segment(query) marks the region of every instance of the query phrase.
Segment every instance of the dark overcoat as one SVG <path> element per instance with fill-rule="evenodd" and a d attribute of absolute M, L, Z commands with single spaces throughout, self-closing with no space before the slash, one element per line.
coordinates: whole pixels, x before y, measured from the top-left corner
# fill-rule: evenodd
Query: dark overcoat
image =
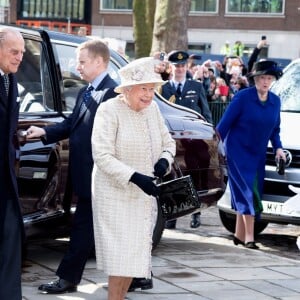
<path fill-rule="evenodd" d="M 91 199 L 91 178 L 93 163 L 91 145 L 91 136 L 95 114 L 100 103 L 116 96 L 114 88 L 118 84 L 107 74 L 96 89 L 95 98 L 92 97 L 87 106 L 84 110 L 79 110 L 82 103 L 82 94 L 87 87 L 82 88 L 78 95 L 75 106 L 71 115 L 62 122 L 52 126 L 48 126 L 44 128 L 46 132 L 46 136 L 43 142 L 49 144 L 64 139 L 69 138 L 69 165 L 72 183 L 72 186 L 74 194 L 81 198 Z"/>
<path fill-rule="evenodd" d="M 19 222 L 22 230 L 24 230 L 23 225 L 23 221 L 18 196 L 17 179 L 16 181 L 15 166 L 16 158 L 17 136 L 16 134 L 19 114 L 19 103 L 17 99 L 18 94 L 16 78 L 14 74 L 9 74 L 10 85 L 9 98 L 6 94 L 3 80 L 1 75 L 0 84 L 0 132 L 1 136 L 0 141 L 0 246 L 2 243 L 4 214 L 6 210 L 7 200 L 7 195 L 11 199 L 13 199 L 13 207 L 17 214 L 18 218 L 17 222 Z"/>
<path fill-rule="evenodd" d="M 174 86 L 172 81 L 169 81 L 161 87 L 161 95 L 168 100 L 176 104 L 184 106 L 196 111 L 202 115 L 208 122 L 212 123 L 212 116 L 208 104 L 205 91 L 201 82 L 195 80 L 187 79 L 182 89 L 182 92 L 180 96 L 176 94 L 176 90 Z"/>

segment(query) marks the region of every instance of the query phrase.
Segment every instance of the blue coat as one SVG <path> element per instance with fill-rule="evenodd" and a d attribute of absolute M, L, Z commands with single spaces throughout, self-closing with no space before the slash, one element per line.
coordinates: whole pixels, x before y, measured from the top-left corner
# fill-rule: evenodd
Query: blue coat
<path fill-rule="evenodd" d="M 224 143 L 228 166 L 229 184 L 231 192 L 233 208 L 241 214 L 255 215 L 253 200 L 253 188 L 256 175 L 258 182 L 258 190 L 261 196 L 262 196 L 265 167 L 266 151 L 269 140 L 271 141 L 274 151 L 282 146 L 279 135 L 280 131 L 280 98 L 271 92 L 268 92 L 268 99 L 264 104 L 259 100 L 256 88 L 252 87 L 240 91 L 234 97 L 217 126 L 217 129 Z"/>
<path fill-rule="evenodd" d="M 107 74 L 96 89 L 99 93 L 99 99 L 91 99 L 86 110 L 80 112 L 80 108 L 82 101 L 82 93 L 86 90 L 86 86 L 79 92 L 75 106 L 71 115 L 62 122 L 54 125 L 45 127 L 46 135 L 46 139 L 43 139 L 43 143 L 48 144 L 69 138 L 69 165 L 72 183 L 72 186 L 74 194 L 81 198 L 91 199 L 91 178 L 93 163 L 91 144 L 91 136 L 95 114 L 100 103 L 116 96 L 114 89 L 117 85 L 115 81 Z"/>

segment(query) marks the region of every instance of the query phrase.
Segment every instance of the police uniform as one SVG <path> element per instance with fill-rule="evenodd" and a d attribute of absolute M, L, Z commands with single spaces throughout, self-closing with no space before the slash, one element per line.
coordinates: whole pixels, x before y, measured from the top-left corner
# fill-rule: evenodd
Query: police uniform
<path fill-rule="evenodd" d="M 191 79 L 184 78 L 186 79 L 182 82 L 181 81 L 182 86 L 179 92 L 178 87 L 178 82 L 176 82 L 172 79 L 162 86 L 161 95 L 168 100 L 176 104 L 184 106 L 194 110 L 203 115 L 208 122 L 212 123 L 212 117 L 209 108 L 205 93 L 205 91 L 201 82 Z M 189 57 L 188 53 L 183 51 L 175 51 L 170 53 L 168 57 L 169 62 L 173 64 L 186 64 Z"/>
<path fill-rule="evenodd" d="M 173 75 L 173 79 L 169 81 L 161 87 L 161 95 L 168 100 L 176 104 L 184 106 L 196 111 L 202 115 L 208 122 L 212 123 L 212 116 L 208 104 L 206 97 L 205 91 L 202 83 L 198 81 L 186 77 L 180 82 L 182 85 L 181 89 L 178 88 L 179 82 L 176 82 Z M 179 64 L 186 65 L 189 57 L 188 53 L 184 51 L 173 51 L 168 55 L 168 60 L 171 64 L 175 65 Z M 196 228 L 200 226 L 200 212 L 191 215 L 191 220 L 190 224 L 191 228 Z M 166 221 L 165 228 L 172 229 L 176 228 L 176 218 L 175 220 Z"/>

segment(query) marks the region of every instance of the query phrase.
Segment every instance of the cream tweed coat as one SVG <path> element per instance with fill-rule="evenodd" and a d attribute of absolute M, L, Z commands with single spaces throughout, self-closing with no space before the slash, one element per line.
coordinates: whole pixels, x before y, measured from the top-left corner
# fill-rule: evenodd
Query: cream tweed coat
<path fill-rule="evenodd" d="M 175 153 L 175 142 L 171 137 L 157 105 L 153 100 L 150 106 L 139 112 L 132 110 L 122 99 L 120 95 L 100 105 L 95 117 L 92 138 L 92 144 L 94 164 L 92 179 L 92 196 L 94 231 L 97 262 L 97 268 L 103 271 L 110 276 L 151 277 L 151 262 L 152 234 L 157 215 L 157 204 L 155 198 L 146 194 L 138 187 L 129 181 L 135 171 L 153 177 L 153 167 L 159 158 L 166 158 L 172 164 Z"/>

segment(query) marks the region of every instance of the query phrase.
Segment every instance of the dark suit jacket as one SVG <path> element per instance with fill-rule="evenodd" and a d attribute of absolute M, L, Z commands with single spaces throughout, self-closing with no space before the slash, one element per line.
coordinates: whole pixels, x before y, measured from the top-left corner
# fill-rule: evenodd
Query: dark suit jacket
<path fill-rule="evenodd" d="M 205 91 L 201 82 L 189 79 L 187 79 L 183 87 L 181 96 L 178 96 L 174 87 L 171 81 L 168 82 L 162 86 L 161 95 L 168 100 L 172 102 L 189 108 L 194 110 L 203 115 L 208 122 L 212 123 L 212 118 L 211 114 L 206 97 Z"/>
<path fill-rule="evenodd" d="M 94 119 L 96 111 L 100 103 L 116 96 L 114 89 L 117 85 L 115 82 L 108 74 L 102 81 L 96 89 L 97 93 L 96 100 L 92 97 L 88 104 L 86 109 L 80 112 L 80 108 L 82 101 L 82 95 L 86 87 L 80 90 L 72 114 L 62 122 L 52 126 L 48 126 L 44 128 L 46 132 L 46 136 L 43 142 L 47 144 L 59 141 L 64 139 L 69 138 L 69 165 L 72 183 L 73 192 L 79 197 L 89 199 L 91 198 L 91 175 L 93 166 L 93 162 L 91 144 L 91 137 Z"/>
<path fill-rule="evenodd" d="M 9 75 L 10 85 L 9 97 L 7 97 L 2 76 L 0 80 L 0 130 L 1 134 L 0 141 L 0 245 L 2 239 L 4 214 L 6 210 L 7 199 L 13 199 L 13 206 L 19 217 L 17 221 L 23 229 L 23 223 L 18 196 L 18 191 L 15 170 L 16 151 L 15 147 L 17 147 L 16 134 L 19 112 L 19 104 L 17 101 L 18 92 L 16 79 L 15 75 L 11 74 Z"/>

